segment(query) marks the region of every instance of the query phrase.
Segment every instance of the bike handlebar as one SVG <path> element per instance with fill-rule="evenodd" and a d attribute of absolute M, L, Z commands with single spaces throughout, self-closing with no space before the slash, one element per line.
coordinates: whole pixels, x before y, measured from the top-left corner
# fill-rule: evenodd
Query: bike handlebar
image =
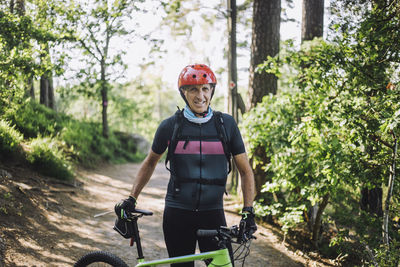
<path fill-rule="evenodd" d="M 232 239 L 236 238 L 236 243 L 244 243 L 250 240 L 256 238 L 250 233 L 245 233 L 245 223 L 242 221 L 239 226 L 235 225 L 231 227 L 222 226 L 218 229 L 209 230 L 205 229 L 199 229 L 196 233 L 198 237 L 215 237 L 221 240 L 226 240 L 233 241 Z M 153 212 L 147 210 L 139 209 L 135 209 L 134 211 L 127 213 L 127 219 L 132 218 L 138 218 L 144 216 L 149 216 L 153 215 Z"/>
<path fill-rule="evenodd" d="M 141 209 L 136 209 L 130 213 L 137 213 L 145 216 L 149 216 L 153 215 L 153 212 Z"/>
<path fill-rule="evenodd" d="M 124 217 L 121 219 L 129 219 L 136 218 L 144 216 L 149 216 L 153 215 L 153 212 L 146 210 L 140 209 L 136 209 L 135 207 L 135 210 L 131 211 L 124 211 Z"/>
<path fill-rule="evenodd" d="M 199 229 L 196 233 L 198 237 L 215 237 L 219 240 L 233 241 L 232 239 L 236 238 L 236 243 L 244 243 L 250 240 L 251 239 L 255 239 L 255 237 L 251 234 L 253 233 L 246 233 L 244 229 L 245 225 L 240 224 L 240 226 L 235 225 L 231 227 L 228 227 L 222 226 L 218 229 L 217 230 L 213 230 Z"/>

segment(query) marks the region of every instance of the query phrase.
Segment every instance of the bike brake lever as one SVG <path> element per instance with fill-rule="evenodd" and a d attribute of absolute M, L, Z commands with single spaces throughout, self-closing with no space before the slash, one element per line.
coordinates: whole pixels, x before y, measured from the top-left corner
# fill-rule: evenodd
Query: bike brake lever
<path fill-rule="evenodd" d="M 248 237 L 249 240 L 252 239 L 256 240 L 258 238 L 252 234 L 251 234 L 249 238 Z"/>
<path fill-rule="evenodd" d="M 239 243 L 243 243 L 241 242 L 246 241 L 245 238 L 246 240 L 246 235 L 244 231 L 245 229 L 246 223 L 243 219 L 240 223 L 239 227 L 239 231 L 237 241 Z"/>
<path fill-rule="evenodd" d="M 252 239 L 254 239 L 254 240 L 258 238 L 252 234 L 254 233 L 244 233 L 243 237 L 244 235 L 244 241 L 246 242 Z"/>

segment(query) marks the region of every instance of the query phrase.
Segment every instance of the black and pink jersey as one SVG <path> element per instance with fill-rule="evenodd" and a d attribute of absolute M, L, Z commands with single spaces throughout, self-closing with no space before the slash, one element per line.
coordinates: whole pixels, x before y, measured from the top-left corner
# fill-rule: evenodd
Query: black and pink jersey
<path fill-rule="evenodd" d="M 228 163 L 221 140 L 219 140 L 215 122 L 215 115 L 208 122 L 200 124 L 191 122 L 183 118 L 181 130 L 180 134 L 178 135 L 176 148 L 170 159 L 170 164 L 171 176 L 168 187 L 166 198 L 166 206 L 169 207 L 190 210 L 210 210 L 223 208 L 223 197 L 228 171 Z M 226 114 L 222 114 L 229 151 L 234 156 L 245 152 L 244 144 L 238 127 L 232 116 Z M 158 128 L 153 141 L 152 148 L 153 152 L 161 154 L 166 150 L 171 139 L 177 115 L 174 115 L 162 122 Z"/>

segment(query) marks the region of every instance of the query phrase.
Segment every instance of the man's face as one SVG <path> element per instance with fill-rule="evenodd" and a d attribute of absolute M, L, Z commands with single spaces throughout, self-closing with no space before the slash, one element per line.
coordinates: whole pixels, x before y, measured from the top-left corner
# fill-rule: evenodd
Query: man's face
<path fill-rule="evenodd" d="M 183 92 L 187 100 L 192 111 L 196 112 L 197 113 L 201 113 L 207 111 L 208 106 L 209 106 L 213 88 L 212 88 L 210 84 L 204 84 L 200 85 L 190 85 L 186 86 L 183 90 Z M 201 117 L 200 115 L 196 115 L 196 116 Z"/>

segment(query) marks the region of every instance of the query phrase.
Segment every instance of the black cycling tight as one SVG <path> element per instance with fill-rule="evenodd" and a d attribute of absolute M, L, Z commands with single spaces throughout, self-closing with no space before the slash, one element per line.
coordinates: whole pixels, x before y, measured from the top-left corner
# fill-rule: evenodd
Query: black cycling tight
<path fill-rule="evenodd" d="M 199 229 L 217 229 L 221 226 L 226 226 L 225 214 L 223 210 L 197 211 L 193 211 L 167 207 L 165 207 L 163 219 L 163 226 L 164 236 L 169 256 L 170 257 L 182 256 L 195 253 L 196 241 L 198 241 L 200 251 L 203 252 L 210 251 L 218 249 L 217 244 L 210 238 L 198 238 L 195 232 Z M 190 263 L 172 264 L 173 267 L 193 267 L 195 263 L 191 262 Z M 230 245 L 228 248 L 232 257 L 232 249 Z"/>

